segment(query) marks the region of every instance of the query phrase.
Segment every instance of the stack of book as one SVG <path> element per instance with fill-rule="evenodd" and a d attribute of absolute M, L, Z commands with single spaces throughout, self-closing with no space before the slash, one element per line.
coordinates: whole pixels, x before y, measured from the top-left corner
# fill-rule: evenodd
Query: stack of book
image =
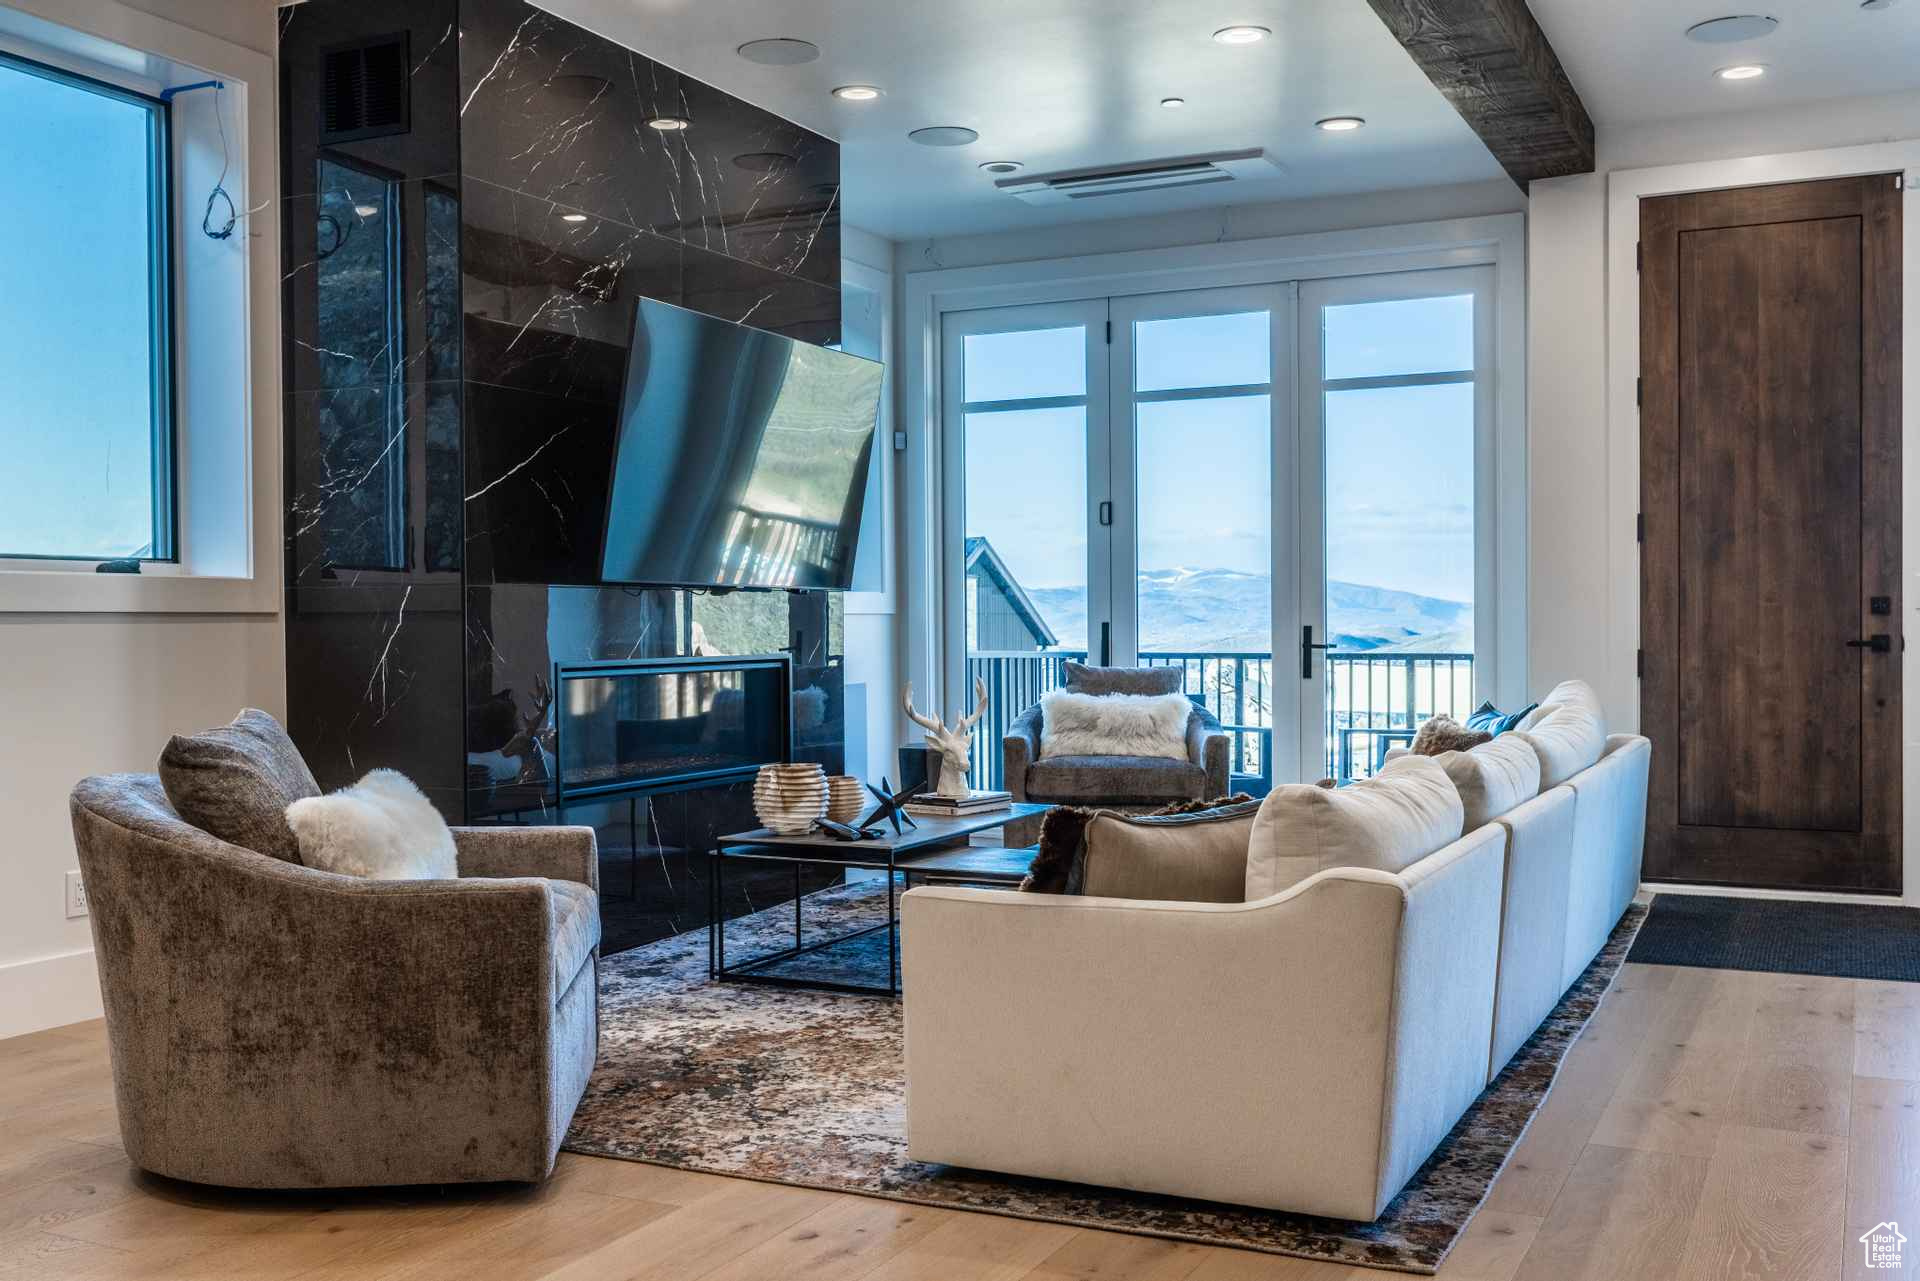
<path fill-rule="evenodd" d="M 963 797 L 952 797 L 929 793 L 915 795 L 903 808 L 912 815 L 927 817 L 967 817 L 1009 808 L 1013 799 L 1008 791 L 980 791 L 976 790 Z"/>

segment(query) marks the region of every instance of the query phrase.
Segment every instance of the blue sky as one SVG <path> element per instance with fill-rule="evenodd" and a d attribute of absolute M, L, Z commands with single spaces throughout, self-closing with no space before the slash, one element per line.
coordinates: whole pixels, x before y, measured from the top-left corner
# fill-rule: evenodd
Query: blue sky
<path fill-rule="evenodd" d="M 0 471 L 0 554 L 125 556 L 151 540 L 151 464 L 148 349 L 147 116 L 137 107 L 0 65 L 0 188 L 0 385 L 0 433 L 10 465 Z"/>
<path fill-rule="evenodd" d="M 1468 602 L 1473 599 L 1473 385 L 1466 384 L 1332 391 L 1325 396 L 1328 575 L 1334 579 Z M 1263 395 L 1142 404 L 1137 422 L 1141 570 L 1229 569 L 1258 574 L 1268 570 L 1271 501 L 1294 507 L 1294 477 L 1270 475 L 1269 404 Z M 1086 411 L 1076 407 L 969 415 L 967 426 L 967 533 L 987 535 L 1023 583 L 1036 587 L 1081 585 L 1086 581 Z M 1472 363 L 1472 298 L 1460 297 L 1329 307 L 1325 314 L 1325 377 L 1345 378 L 1469 368 Z M 1135 384 L 1143 390 L 1266 382 L 1267 318 L 1253 314 L 1143 324 Z M 1068 329 L 968 339 L 968 400 L 1084 393 L 1083 333 Z"/>

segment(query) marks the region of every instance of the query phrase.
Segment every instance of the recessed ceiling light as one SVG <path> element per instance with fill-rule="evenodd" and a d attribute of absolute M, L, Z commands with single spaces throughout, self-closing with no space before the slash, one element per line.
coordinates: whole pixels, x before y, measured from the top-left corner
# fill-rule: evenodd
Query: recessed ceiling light
<path fill-rule="evenodd" d="M 378 205 L 370 204 L 358 204 L 353 207 L 353 213 L 362 218 L 370 218 L 379 214 L 380 210 Z"/>
<path fill-rule="evenodd" d="M 1160 100 L 1160 104 L 1163 108 L 1174 109 L 1183 108 L 1186 104 L 1186 99 L 1179 97 L 1168 97 Z"/>
<path fill-rule="evenodd" d="M 882 96 L 883 91 L 875 86 L 860 84 L 837 86 L 832 92 L 833 96 L 845 101 L 860 102 L 872 101 Z"/>
<path fill-rule="evenodd" d="M 935 126 L 916 129 L 909 132 L 909 139 L 922 145 L 938 147 L 952 147 L 968 145 L 978 140 L 978 132 L 970 128 L 957 126 Z"/>
<path fill-rule="evenodd" d="M 1256 43 L 1265 39 L 1271 35 L 1271 29 L 1262 26 L 1252 25 L 1234 25 L 1219 29 L 1213 33 L 1213 39 L 1217 42 L 1230 45 L 1242 45 Z"/>
<path fill-rule="evenodd" d="M 820 58 L 820 48 L 811 42 L 795 38 L 769 38 L 750 41 L 738 46 L 736 51 L 742 58 L 761 65 L 778 66 L 799 65 L 812 62 Z"/>
<path fill-rule="evenodd" d="M 573 223 L 581 223 L 587 221 L 588 217 L 586 214 L 578 212 L 568 212 L 560 215 L 562 221 Z"/>
<path fill-rule="evenodd" d="M 1765 66 L 1757 64 L 1742 64 L 1721 68 L 1714 73 L 1717 78 L 1726 81 L 1742 81 L 1762 77 L 1766 72 Z"/>
<path fill-rule="evenodd" d="M 649 128 L 662 132 L 673 132 L 682 131 L 690 128 L 691 122 L 687 118 L 673 115 L 659 115 L 648 118 L 645 122 Z"/>
<path fill-rule="evenodd" d="M 987 161 L 977 167 L 986 172 L 994 174 L 1006 174 L 1016 172 L 1024 168 L 1023 163 L 1009 160 Z"/>
<path fill-rule="evenodd" d="M 1772 33 L 1779 25 L 1778 18 L 1762 15 L 1747 14 L 1726 16 L 1697 23 L 1687 28 L 1685 33 L 1688 39 L 1703 43 L 1731 43 L 1764 37 Z"/>
<path fill-rule="evenodd" d="M 1316 127 L 1326 132 L 1350 132 L 1362 128 L 1366 123 L 1364 119 L 1356 116 L 1336 116 L 1316 120 Z"/>

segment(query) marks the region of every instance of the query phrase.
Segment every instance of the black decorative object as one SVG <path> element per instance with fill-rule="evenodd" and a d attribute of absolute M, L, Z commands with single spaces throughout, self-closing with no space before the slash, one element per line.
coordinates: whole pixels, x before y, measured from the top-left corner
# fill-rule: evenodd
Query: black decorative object
<path fill-rule="evenodd" d="M 918 791 L 931 786 L 938 780 L 940 768 L 940 753 L 930 747 L 909 745 L 898 748 L 902 787 Z"/>
<path fill-rule="evenodd" d="M 862 829 L 876 825 L 883 820 L 890 822 L 896 835 L 902 834 L 904 822 L 906 828 L 918 827 L 913 818 L 901 809 L 905 802 L 926 788 L 925 780 L 905 787 L 895 794 L 890 783 L 884 775 L 879 786 L 867 784 L 868 791 L 873 794 L 879 803 L 875 810 L 856 825 Z"/>

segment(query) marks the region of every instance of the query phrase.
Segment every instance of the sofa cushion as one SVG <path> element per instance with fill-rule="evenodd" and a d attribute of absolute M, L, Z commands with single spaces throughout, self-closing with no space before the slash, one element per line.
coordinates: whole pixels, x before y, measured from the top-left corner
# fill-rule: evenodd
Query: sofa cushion
<path fill-rule="evenodd" d="M 1250 837 L 1244 898 L 1249 902 L 1271 896 L 1318 872 L 1334 867 L 1358 867 L 1397 873 L 1461 836 L 1464 823 L 1463 803 L 1446 772 L 1434 758 L 1407 755 L 1391 762 L 1375 777 L 1340 789 L 1294 784 L 1275 787 L 1262 804 Z"/>
<path fill-rule="evenodd" d="M 1040 756 L 1132 756 L 1188 760 L 1188 725 L 1195 706 L 1178 693 L 1155 695 L 1092 695 L 1069 690 L 1054 690 L 1043 696 Z"/>
<path fill-rule="evenodd" d="M 1599 761 L 1605 749 L 1606 735 L 1603 723 L 1598 715 L 1577 703 L 1543 704 L 1541 714 L 1529 725 L 1508 735 L 1527 744 L 1537 753 L 1540 765 L 1539 789 L 1543 791 L 1562 784 Z"/>
<path fill-rule="evenodd" d="M 552 1000 L 557 1005 L 601 939 L 601 922 L 596 893 L 586 886 L 575 882 L 554 880 L 548 882 L 552 945 L 554 958 Z"/>
<path fill-rule="evenodd" d="M 1069 660 L 1065 664 L 1067 687 L 1077 692 L 1094 695 L 1118 694 L 1157 695 L 1179 692 L 1183 688 L 1184 672 L 1180 667 L 1166 666 L 1129 668 L 1092 666 Z"/>
<path fill-rule="evenodd" d="M 459 877 L 456 846 L 447 823 L 419 789 L 401 773 L 390 769 L 374 769 L 356 784 L 327 795 L 300 799 L 288 806 L 286 817 L 298 840 L 302 863 L 319 870 L 380 880 L 445 880 Z"/>
<path fill-rule="evenodd" d="M 173 735 L 163 750 L 156 769 L 170 805 L 184 821 L 228 843 L 289 862 L 300 863 L 299 845 L 285 817 L 288 805 L 321 792 L 301 754 L 276 720 L 265 711 L 245 709 L 229 725 L 190 736 Z"/>
<path fill-rule="evenodd" d="M 1464 830 L 1472 831 L 1494 820 L 1538 794 L 1541 768 L 1539 756 L 1530 743 L 1509 736 L 1498 738 L 1465 751 L 1448 752 L 1436 757 L 1461 798 L 1464 814 Z"/>
<path fill-rule="evenodd" d="M 1591 713 L 1604 726 L 1604 711 L 1597 694 L 1588 682 L 1578 679 L 1569 679 L 1558 684 L 1542 699 L 1539 706 L 1543 708 L 1561 704 L 1572 704 L 1580 707 Z"/>
<path fill-rule="evenodd" d="M 1038 802 L 1079 802 L 1109 804 L 1143 804 L 1204 797 L 1208 780 L 1204 769 L 1185 760 L 1184 752 L 1181 759 L 1127 756 L 1045 756 L 1029 768 L 1026 783 L 1028 800 Z"/>
<path fill-rule="evenodd" d="M 1134 816 L 1102 811 L 1085 828 L 1079 892 L 1086 895 L 1142 900 L 1167 900 L 1197 902 L 1238 902 L 1243 901 L 1248 850 L 1261 802 L 1250 799 L 1238 804 L 1177 816 Z"/>

